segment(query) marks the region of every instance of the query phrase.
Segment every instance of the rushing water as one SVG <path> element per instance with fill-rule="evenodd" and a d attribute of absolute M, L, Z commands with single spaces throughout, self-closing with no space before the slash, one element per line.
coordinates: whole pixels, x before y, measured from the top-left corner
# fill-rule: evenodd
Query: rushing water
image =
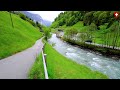
<path fill-rule="evenodd" d="M 118 61 L 111 59 L 113 58 L 107 58 L 103 56 L 95 54 L 96 53 L 90 52 L 89 51 L 76 47 L 71 45 L 63 41 L 56 37 L 56 34 L 53 34 L 51 38 L 48 40 L 50 44 L 51 44 L 55 43 L 54 48 L 63 55 L 67 57 L 80 64 L 82 64 L 87 66 L 93 70 L 99 71 L 103 73 L 104 74 L 106 74 L 109 78 L 114 79 L 120 79 L 120 60 L 116 60 Z"/>

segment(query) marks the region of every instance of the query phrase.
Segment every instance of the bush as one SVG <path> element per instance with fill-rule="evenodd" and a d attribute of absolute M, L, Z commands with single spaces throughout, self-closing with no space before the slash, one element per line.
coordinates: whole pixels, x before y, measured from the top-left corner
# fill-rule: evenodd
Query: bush
<path fill-rule="evenodd" d="M 29 19 L 27 21 L 33 25 L 34 26 L 36 26 L 36 23 L 33 21 Z"/>
<path fill-rule="evenodd" d="M 46 40 L 47 42 L 48 38 L 50 38 L 51 34 L 50 36 L 50 30 L 47 28 L 44 29 L 45 40 Z"/>
<path fill-rule="evenodd" d="M 24 19 L 22 20 L 27 20 L 26 16 L 24 14 L 20 13 L 19 14 L 20 18 Z"/>
<path fill-rule="evenodd" d="M 38 27 L 40 31 L 42 31 L 42 27 L 40 23 L 38 22 L 36 22 L 36 26 Z"/>

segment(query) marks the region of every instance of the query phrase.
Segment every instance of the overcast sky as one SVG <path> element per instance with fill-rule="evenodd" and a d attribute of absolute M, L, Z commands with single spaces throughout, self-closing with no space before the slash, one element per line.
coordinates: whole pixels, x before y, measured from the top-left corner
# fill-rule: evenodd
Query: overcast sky
<path fill-rule="evenodd" d="M 35 14 L 39 14 L 42 18 L 50 21 L 53 22 L 54 20 L 58 15 L 59 14 L 62 12 L 65 12 L 63 11 L 28 11 Z"/>

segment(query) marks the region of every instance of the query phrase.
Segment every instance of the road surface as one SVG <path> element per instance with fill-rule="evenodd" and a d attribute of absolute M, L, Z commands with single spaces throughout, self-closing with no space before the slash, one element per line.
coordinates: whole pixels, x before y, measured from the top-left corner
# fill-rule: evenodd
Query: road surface
<path fill-rule="evenodd" d="M 27 79 L 27 77 L 28 73 L 34 62 L 36 57 L 38 54 L 39 53 L 41 52 L 43 46 L 42 39 L 40 39 L 36 41 L 35 45 L 30 48 L 27 49 L 23 51 L 11 56 L 4 59 L 0 60 L 0 79 Z"/>

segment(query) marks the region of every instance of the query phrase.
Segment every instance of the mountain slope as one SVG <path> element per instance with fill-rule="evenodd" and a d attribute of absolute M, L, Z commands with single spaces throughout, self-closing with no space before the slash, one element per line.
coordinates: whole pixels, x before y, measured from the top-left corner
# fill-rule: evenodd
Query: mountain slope
<path fill-rule="evenodd" d="M 50 21 L 42 19 L 42 17 L 40 15 L 31 13 L 27 11 L 20 11 L 27 16 L 32 19 L 36 22 L 37 21 L 43 25 L 48 26 L 50 26 L 52 23 Z"/>
<path fill-rule="evenodd" d="M 47 20 L 43 20 L 42 23 L 44 25 L 49 26 L 53 23 Z"/>
<path fill-rule="evenodd" d="M 0 14 L 0 59 L 4 58 L 11 55 L 15 53 L 23 50 L 33 45 L 37 39 L 38 39 L 42 36 L 42 32 L 41 34 L 38 29 L 33 26 L 28 22 L 21 19 L 18 15 L 12 14 L 11 15 L 12 15 L 12 19 L 14 27 L 13 29 L 12 25 L 10 15 L 9 13 L 4 11 L 1 11 Z"/>
<path fill-rule="evenodd" d="M 41 23 L 42 21 L 42 17 L 41 16 L 37 14 L 33 14 L 29 12 L 25 11 L 20 11 L 27 16 L 35 21 L 37 21 Z"/>

